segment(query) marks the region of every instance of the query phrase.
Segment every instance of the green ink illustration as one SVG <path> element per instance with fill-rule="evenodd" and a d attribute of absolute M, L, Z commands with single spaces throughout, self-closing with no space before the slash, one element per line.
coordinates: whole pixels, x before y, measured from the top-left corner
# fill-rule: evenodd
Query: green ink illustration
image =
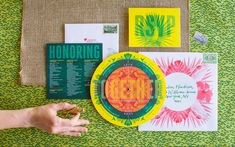
<path fill-rule="evenodd" d="M 117 32 L 117 25 L 104 25 L 103 31 L 105 32 L 103 33 L 107 33 L 116 34 Z"/>
<path fill-rule="evenodd" d="M 175 25 L 175 17 L 173 16 L 167 16 L 154 14 L 150 14 L 145 17 L 141 15 L 136 15 L 135 18 L 135 35 L 137 39 L 138 44 L 143 46 L 150 47 L 156 47 L 165 46 L 171 44 L 172 44 L 172 40 L 170 39 L 172 32 L 173 34 L 173 29 Z"/>

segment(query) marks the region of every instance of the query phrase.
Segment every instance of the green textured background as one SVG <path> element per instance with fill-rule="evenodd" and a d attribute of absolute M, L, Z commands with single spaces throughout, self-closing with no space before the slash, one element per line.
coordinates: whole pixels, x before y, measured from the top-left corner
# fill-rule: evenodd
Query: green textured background
<path fill-rule="evenodd" d="M 190 9 L 190 50 L 196 52 L 219 52 L 219 102 L 218 106 L 219 110 L 218 132 L 138 132 L 136 128 L 123 128 L 112 125 L 101 118 L 92 105 L 91 100 L 65 100 L 79 105 L 85 108 L 87 112 L 81 116 L 90 120 L 91 124 L 88 126 L 89 132 L 81 137 L 67 137 L 49 134 L 36 129 L 12 129 L 0 131 L 0 145 L 88 145 L 96 145 L 100 146 L 107 145 L 140 145 L 193 145 L 235 145 L 235 92 L 234 88 L 235 84 L 235 74 L 234 70 L 235 66 L 235 0 L 191 0 Z M 16 0 L 0 0 L 0 109 L 17 109 L 41 105 L 54 102 L 60 102 L 57 100 L 47 100 L 45 96 L 45 87 L 41 87 L 19 86 L 19 79 L 20 39 L 21 31 L 22 5 L 22 1 Z M 204 46 L 192 40 L 192 37 L 195 31 L 198 31 L 209 36 L 209 42 Z"/>

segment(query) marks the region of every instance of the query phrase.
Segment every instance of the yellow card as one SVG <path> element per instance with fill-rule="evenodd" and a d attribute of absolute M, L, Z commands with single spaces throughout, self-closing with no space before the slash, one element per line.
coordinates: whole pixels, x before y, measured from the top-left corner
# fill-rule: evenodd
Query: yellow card
<path fill-rule="evenodd" d="M 180 8 L 129 8 L 129 47 L 181 47 L 181 43 L 180 18 Z"/>

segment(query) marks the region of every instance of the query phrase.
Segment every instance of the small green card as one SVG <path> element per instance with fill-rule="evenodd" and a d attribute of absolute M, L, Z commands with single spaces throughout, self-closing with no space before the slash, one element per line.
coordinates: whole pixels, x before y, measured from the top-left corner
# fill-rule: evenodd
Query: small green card
<path fill-rule="evenodd" d="M 92 75 L 96 68 L 102 61 L 102 44 L 100 43 L 55 43 L 51 44 L 47 44 L 46 53 L 46 84 L 47 96 L 49 99 L 53 99 L 74 98 L 85 99 L 90 98 L 90 83 Z"/>

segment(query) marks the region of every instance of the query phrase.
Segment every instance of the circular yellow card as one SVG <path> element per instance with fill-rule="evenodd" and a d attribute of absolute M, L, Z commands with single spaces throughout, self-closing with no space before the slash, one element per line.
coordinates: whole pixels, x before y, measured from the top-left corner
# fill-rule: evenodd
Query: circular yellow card
<path fill-rule="evenodd" d="M 131 52 L 122 52 L 111 56 L 106 59 L 98 66 L 93 75 L 91 82 L 90 88 L 91 98 L 94 105 L 96 109 L 103 118 L 112 123 L 119 126 L 129 127 L 133 126 L 137 126 L 148 121 L 158 114 L 158 112 L 162 106 L 164 101 L 166 97 L 166 85 L 165 81 L 164 76 L 160 68 L 150 59 L 143 55 L 137 53 Z"/>

